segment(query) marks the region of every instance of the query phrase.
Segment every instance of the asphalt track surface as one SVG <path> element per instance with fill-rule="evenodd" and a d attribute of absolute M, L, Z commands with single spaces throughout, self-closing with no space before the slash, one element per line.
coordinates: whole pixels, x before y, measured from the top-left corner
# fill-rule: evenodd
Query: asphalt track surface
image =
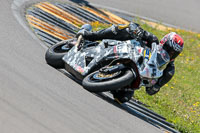
<path fill-rule="evenodd" d="M 86 3 L 99 6 L 106 7 L 113 10 L 119 11 L 123 11 L 127 13 L 147 19 L 160 22 L 168 25 L 171 26 L 189 30 L 195 31 L 200 33 L 200 10 L 199 5 L 200 7 L 200 1 L 198 0 L 81 0 L 83 1 L 77 0 L 70 0 L 72 1 L 82 3 Z"/>
<path fill-rule="evenodd" d="M 44 57 L 46 49 L 40 40 L 37 39 L 28 26 L 24 18 L 24 9 L 37 0 L 1 0 L 0 9 L 0 79 L 0 132 L 3 133 L 81 133 L 103 133 L 107 132 L 112 133 L 141 133 L 145 132 L 152 133 L 162 132 L 160 129 L 147 122 L 144 121 L 138 117 L 126 112 L 114 104 L 110 103 L 83 89 L 80 85 L 64 74 L 46 64 Z M 90 0 L 97 4 L 102 4 L 116 8 L 117 5 L 124 8 L 119 8 L 117 9 L 125 10 L 129 12 L 131 8 L 126 8 L 127 2 L 121 2 L 118 0 L 108 1 L 101 1 Z M 140 5 L 142 1 L 138 1 Z"/>
<path fill-rule="evenodd" d="M 16 1 L 8 0 L 1 0 L 0 9 L 0 69 L 0 132 L 3 133 L 107 133 L 105 132 L 114 133 L 126 133 L 133 132 L 138 133 L 145 132 L 154 133 L 161 132 L 161 130 L 135 116 L 130 114 L 114 105 L 92 94 L 85 90 L 77 83 L 62 73 L 46 64 L 44 58 L 45 52 L 46 50 L 38 39 L 32 33 L 24 19 L 24 8 L 28 6 L 31 2 L 25 3 L 23 1 L 15 0 Z M 35 0 L 31 1 L 36 2 Z"/>

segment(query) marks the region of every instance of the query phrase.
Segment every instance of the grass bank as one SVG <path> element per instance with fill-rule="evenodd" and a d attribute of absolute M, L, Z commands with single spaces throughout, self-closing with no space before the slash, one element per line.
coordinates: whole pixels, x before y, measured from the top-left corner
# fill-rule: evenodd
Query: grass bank
<path fill-rule="evenodd" d="M 175 62 L 175 70 L 176 68 L 175 74 L 171 81 L 161 88 L 160 92 L 154 96 L 150 96 L 145 93 L 145 89 L 141 88 L 140 90 L 135 93 L 134 97 L 144 103 L 150 106 L 149 108 L 167 118 L 168 121 L 175 124 L 175 128 L 181 132 L 186 133 L 200 133 L 200 34 L 195 33 L 179 29 L 165 28 L 167 27 L 161 28 L 159 27 L 163 25 L 154 24 L 153 26 L 146 23 L 140 20 L 136 20 L 141 26 L 142 28 L 156 35 L 160 39 L 166 34 L 172 31 L 177 33 L 181 35 L 185 42 L 183 51 L 180 55 Z M 110 25 L 101 24 L 97 22 L 91 24 L 95 30 L 99 30 L 107 27 Z"/>

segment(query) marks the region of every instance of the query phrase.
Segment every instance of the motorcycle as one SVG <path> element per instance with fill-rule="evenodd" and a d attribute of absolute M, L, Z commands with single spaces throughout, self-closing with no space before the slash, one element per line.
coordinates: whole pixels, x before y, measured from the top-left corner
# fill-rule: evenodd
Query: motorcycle
<path fill-rule="evenodd" d="M 83 39 L 80 35 L 78 39 L 64 40 L 50 47 L 47 51 L 45 57 L 47 64 L 55 68 L 59 69 L 63 68 L 77 79 L 82 81 L 82 86 L 86 89 L 91 92 L 101 92 L 117 90 L 122 90 L 128 88 L 135 90 L 143 86 L 149 87 L 154 85 L 157 81 L 163 74 L 163 71 L 166 67 L 170 60 L 168 53 L 158 45 L 152 43 L 152 48 L 145 47 L 141 41 L 136 39 L 131 40 L 127 41 L 120 41 L 108 39 L 105 39 L 99 42 L 95 42 L 89 41 Z M 91 30 L 91 25 L 83 25 L 81 29 Z"/>

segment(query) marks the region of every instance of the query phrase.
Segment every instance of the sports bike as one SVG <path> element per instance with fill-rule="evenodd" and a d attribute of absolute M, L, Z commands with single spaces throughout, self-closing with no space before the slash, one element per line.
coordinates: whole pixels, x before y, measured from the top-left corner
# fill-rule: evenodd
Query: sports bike
<path fill-rule="evenodd" d="M 126 41 L 120 41 L 108 39 L 105 39 L 101 41 L 96 41 L 94 42 L 86 40 L 79 35 L 78 39 L 74 38 L 75 39 L 65 40 L 60 42 L 50 47 L 47 51 L 45 57 L 47 64 L 55 68 L 60 69 L 65 69 L 69 73 L 82 82 L 82 86 L 86 89 L 91 92 L 100 92 L 117 90 L 121 90 L 129 88 L 135 90 L 143 86 L 149 87 L 154 85 L 157 81 L 159 77 L 163 76 L 163 71 L 166 67 L 170 60 L 168 53 L 163 49 L 159 45 L 153 44 L 151 49 L 145 46 L 143 42 L 137 39 Z M 91 26 L 86 24 L 82 26 L 82 29 L 91 30 Z"/>

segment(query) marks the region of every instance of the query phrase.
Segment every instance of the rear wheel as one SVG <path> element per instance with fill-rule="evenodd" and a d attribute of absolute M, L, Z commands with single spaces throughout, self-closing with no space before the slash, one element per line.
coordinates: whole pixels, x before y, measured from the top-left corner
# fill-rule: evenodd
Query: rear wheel
<path fill-rule="evenodd" d="M 83 79 L 82 84 L 84 88 L 91 92 L 101 92 L 115 90 L 124 87 L 128 85 L 135 79 L 135 75 L 131 70 L 127 69 L 126 70 L 120 71 L 110 74 L 101 73 L 100 71 L 96 71 L 90 74 Z"/>
<path fill-rule="evenodd" d="M 47 64 L 48 64 L 53 67 L 59 69 L 64 68 L 64 63 L 62 59 L 64 55 L 66 55 L 69 50 L 73 47 L 73 44 L 70 42 L 74 41 L 72 39 L 70 40 L 65 40 L 60 42 L 56 44 L 51 46 L 47 51 L 45 57 Z"/>

